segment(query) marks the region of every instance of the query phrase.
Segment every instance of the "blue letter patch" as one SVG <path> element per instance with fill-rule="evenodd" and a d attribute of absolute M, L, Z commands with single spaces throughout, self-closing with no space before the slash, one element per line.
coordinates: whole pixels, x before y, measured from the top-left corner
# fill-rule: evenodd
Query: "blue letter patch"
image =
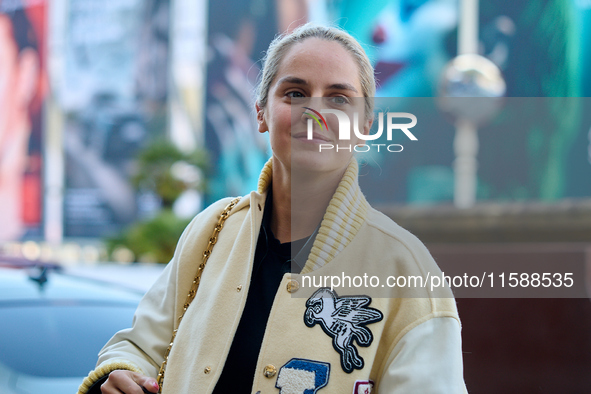
<path fill-rule="evenodd" d="M 330 364 L 328 363 L 296 358 L 293 358 L 283 366 L 279 371 L 275 387 L 280 389 L 280 394 L 313 394 L 328 384 L 330 369 Z"/>
<path fill-rule="evenodd" d="M 346 296 L 338 297 L 335 291 L 325 288 L 320 288 L 307 300 L 304 321 L 308 327 L 312 327 L 318 322 L 326 334 L 333 338 L 333 347 L 341 356 L 341 364 L 344 371 L 350 373 L 355 369 L 363 369 L 364 361 L 353 344 L 354 338 L 358 345 L 364 347 L 370 346 L 373 340 L 373 336 L 370 330 L 365 325 L 382 321 L 383 315 L 378 309 L 367 307 L 371 302 L 371 298 L 367 296 Z"/>

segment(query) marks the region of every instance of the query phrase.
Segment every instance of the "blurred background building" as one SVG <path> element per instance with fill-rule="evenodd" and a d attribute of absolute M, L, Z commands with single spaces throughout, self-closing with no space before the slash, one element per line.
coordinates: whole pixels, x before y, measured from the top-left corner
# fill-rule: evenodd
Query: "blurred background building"
<path fill-rule="evenodd" d="M 115 234 L 133 222 L 154 215 L 161 205 L 161 197 L 145 184 L 135 188 L 131 179 L 137 172 L 137 154 L 155 141 L 166 138 L 185 153 L 200 148 L 208 152 L 207 188 L 201 197 L 184 197 L 185 215 L 190 216 L 206 204 L 223 196 L 244 194 L 255 187 L 260 169 L 269 156 L 268 141 L 255 131 L 252 94 L 266 46 L 277 33 L 295 28 L 306 21 L 335 24 L 346 29 L 362 42 L 375 65 L 381 97 L 436 97 L 445 65 L 457 55 L 459 4 L 452 0 L 379 0 L 368 5 L 355 1 L 270 1 L 266 0 L 202 2 L 152 0 L 148 1 L 38 0 L 2 0 L 3 60 L 12 67 L 3 67 L 1 142 L 2 164 L 1 205 L 3 222 L 0 238 L 4 241 L 34 240 L 55 243 L 81 238 L 99 238 Z M 590 8 L 586 1 L 555 0 L 539 2 L 479 3 L 477 52 L 489 59 L 501 70 L 509 103 L 512 98 L 556 98 L 526 109 L 525 105 L 507 105 L 479 133 L 477 202 L 520 202 L 558 203 L 565 199 L 583 199 L 591 197 L 591 148 L 588 112 L 583 98 L 591 92 L 589 28 Z M 453 199 L 454 125 L 438 115 L 436 124 L 422 123 L 420 146 L 408 154 L 372 156 L 368 168 L 396 168 L 389 193 L 367 193 L 376 202 L 409 206 L 448 205 Z"/>
<path fill-rule="evenodd" d="M 22 258 L 74 265 L 106 261 L 166 261 L 184 224 L 203 207 L 221 197 L 245 194 L 256 187 L 259 171 L 270 155 L 268 140 L 256 131 L 253 94 L 265 49 L 276 34 L 291 30 L 308 21 L 338 25 L 351 33 L 363 44 L 376 69 L 379 98 L 398 98 L 395 105 L 419 111 L 418 142 L 399 154 L 362 156 L 362 185 L 370 201 L 425 241 L 438 261 L 479 259 L 477 251 L 515 261 L 536 259 L 540 250 L 559 262 L 571 255 L 589 270 L 591 235 L 591 56 L 591 0 L 480 1 L 476 12 L 475 52 L 491 61 L 500 71 L 506 87 L 502 107 L 485 124 L 479 125 L 474 204 L 458 209 L 454 203 L 456 122 L 447 121 L 436 103 L 446 65 L 458 55 L 458 26 L 465 22 L 460 1 L 446 0 L 157 0 L 0 0 L 0 250 L 5 259 Z M 499 346 L 558 361 L 526 369 L 529 356 L 510 364 L 507 354 L 465 355 L 468 386 L 487 392 L 537 392 L 578 392 L 591 386 L 591 316 L 588 299 L 531 304 L 458 300 L 464 321 L 467 347 L 489 350 L 496 340 Z M 534 314 L 515 323 L 514 328 L 537 321 L 549 331 L 516 335 L 510 344 L 511 329 L 496 336 L 482 309 L 501 319 L 528 309 Z M 556 346 L 545 352 L 535 346 L 553 338 L 554 330 L 563 324 L 576 315 L 578 345 Z M 154 239 L 166 244 L 158 250 L 150 249 Z M 570 389 L 554 389 L 568 380 Z M 557 362 L 562 370 L 550 371 Z"/>

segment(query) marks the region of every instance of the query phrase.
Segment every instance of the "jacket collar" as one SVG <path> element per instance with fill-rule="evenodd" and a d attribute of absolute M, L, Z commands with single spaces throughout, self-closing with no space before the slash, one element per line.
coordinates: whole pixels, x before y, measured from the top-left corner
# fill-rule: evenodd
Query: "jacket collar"
<path fill-rule="evenodd" d="M 319 230 L 306 263 L 301 273 L 305 274 L 320 268 L 336 257 L 354 238 L 366 219 L 369 205 L 358 185 L 358 163 L 354 157 L 349 164 L 333 196 L 325 213 Z M 258 192 L 264 194 L 272 181 L 272 158 L 265 165 L 259 178 L 258 187 Z"/>

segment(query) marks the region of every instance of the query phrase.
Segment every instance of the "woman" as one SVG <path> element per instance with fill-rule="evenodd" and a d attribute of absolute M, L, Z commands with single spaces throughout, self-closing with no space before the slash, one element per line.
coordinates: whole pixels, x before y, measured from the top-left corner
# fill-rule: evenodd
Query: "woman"
<path fill-rule="evenodd" d="M 337 144 L 336 126 L 328 116 L 325 128 L 314 126 L 313 139 L 307 140 L 307 113 L 300 116 L 302 105 L 312 110 L 320 104 L 342 107 L 363 103 L 361 119 L 363 133 L 369 133 L 373 110 L 370 98 L 376 93 L 372 67 L 360 45 L 348 34 L 340 30 L 307 24 L 273 41 L 267 53 L 256 105 L 259 132 L 269 132 L 273 155 L 261 173 L 258 190 L 242 198 L 231 210 L 200 279 L 196 296 L 180 322 L 166 366 L 162 389 L 164 393 L 212 393 L 247 392 L 260 393 L 365 392 L 396 393 L 421 392 L 465 392 L 462 374 L 460 327 L 454 298 L 437 298 L 426 290 L 412 297 L 373 298 L 365 296 L 340 296 L 331 288 L 313 289 L 303 298 L 302 277 L 289 273 L 291 264 L 302 274 L 327 273 L 335 270 L 354 274 L 364 269 L 409 275 L 439 271 L 426 249 L 417 239 L 368 205 L 357 183 L 357 163 L 348 150 L 319 152 L 319 144 Z M 131 329 L 118 332 L 101 351 L 98 366 L 81 385 L 81 393 L 92 392 L 133 394 L 158 391 L 156 377 L 185 302 L 201 256 L 222 211 L 231 199 L 222 200 L 207 208 L 192 221 L 181 238 L 174 257 L 164 273 L 140 303 Z"/>

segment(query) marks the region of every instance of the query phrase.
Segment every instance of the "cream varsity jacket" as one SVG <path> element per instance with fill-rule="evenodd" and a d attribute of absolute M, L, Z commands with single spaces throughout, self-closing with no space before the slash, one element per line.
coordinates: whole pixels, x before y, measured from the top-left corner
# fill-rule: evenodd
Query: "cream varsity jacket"
<path fill-rule="evenodd" d="M 357 184 L 357 162 L 353 159 L 327 209 L 304 269 L 300 275 L 285 274 L 276 294 L 258 359 L 251 393 L 464 393 L 459 319 L 453 297 L 448 293 L 435 295 L 427 288 L 414 289 L 411 294 L 400 288 L 393 289 L 388 297 L 373 297 L 364 295 L 370 290 L 362 287 L 334 288 L 310 288 L 310 276 L 319 279 L 333 275 L 359 276 L 379 274 L 383 284 L 386 276 L 434 275 L 440 272 L 427 250 L 418 239 L 369 206 Z M 258 191 L 242 198 L 227 220 L 203 274 L 197 294 L 181 322 L 168 362 L 162 392 L 166 394 L 211 393 L 221 373 L 246 301 L 256 244 L 272 169 L 269 161 L 261 174 Z M 156 377 L 203 252 L 220 213 L 231 199 L 224 199 L 213 204 L 195 217 L 182 235 L 173 258 L 157 281 L 140 302 L 131 328 L 118 332 L 100 352 L 98 364 L 81 385 L 79 393 L 85 393 L 94 382 L 115 369 L 127 369 Z"/>

